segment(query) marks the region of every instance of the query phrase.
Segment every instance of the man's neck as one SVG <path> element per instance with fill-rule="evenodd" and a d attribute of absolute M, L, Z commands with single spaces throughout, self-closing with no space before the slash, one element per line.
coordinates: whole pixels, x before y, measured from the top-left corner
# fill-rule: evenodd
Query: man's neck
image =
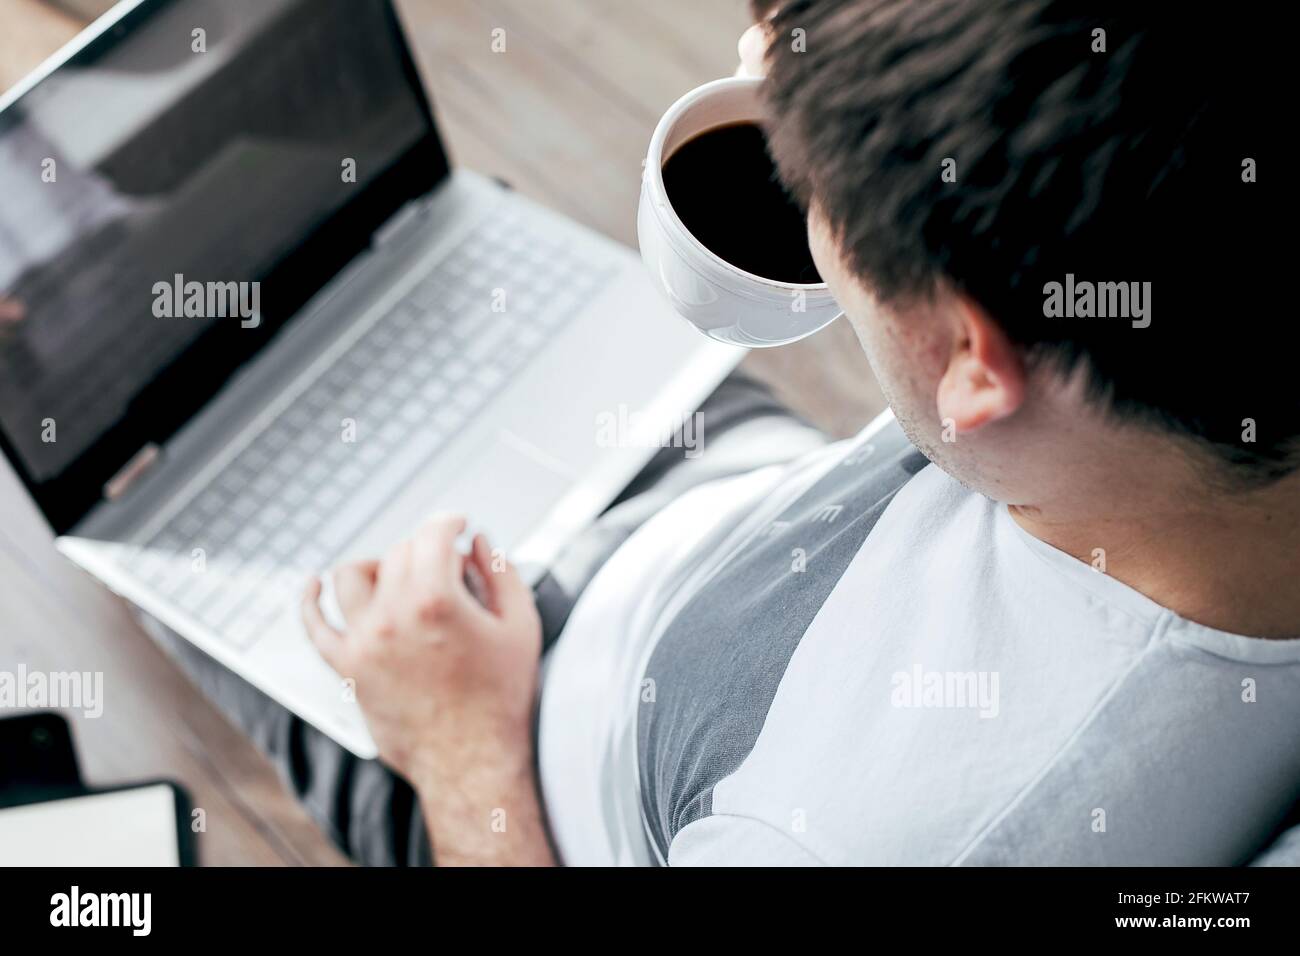
<path fill-rule="evenodd" d="M 1263 488 L 1246 492 L 1215 492 L 1190 482 L 1185 472 L 1149 461 L 1134 475 L 1116 476 L 1103 487 L 1093 487 L 1057 497 L 1068 505 L 1009 505 L 1010 514 L 1026 532 L 1083 561 L 1097 566 L 1096 549 L 1103 549 L 1105 572 L 1187 619 L 1218 629 L 1248 636 L 1283 639 L 1300 637 L 1300 476 L 1293 475 Z"/>

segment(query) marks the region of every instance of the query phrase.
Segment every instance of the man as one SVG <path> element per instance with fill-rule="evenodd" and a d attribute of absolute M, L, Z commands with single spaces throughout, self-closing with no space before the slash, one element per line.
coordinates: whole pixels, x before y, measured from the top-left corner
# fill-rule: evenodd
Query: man
<path fill-rule="evenodd" d="M 1111 14 L 1056 0 L 906 3 L 883 0 L 800 0 L 756 11 L 765 21 L 741 42 L 748 70 L 766 75 L 771 147 L 784 179 L 807 205 L 815 261 L 854 327 L 907 438 L 894 427 L 688 490 L 641 524 L 594 575 L 547 658 L 534 736 L 542 626 L 531 593 L 481 538 L 465 558 L 453 548 L 465 520 L 444 515 L 379 561 L 337 569 L 334 582 L 347 627 L 326 624 L 311 586 L 302 613 L 320 653 L 355 685 L 385 762 L 413 786 L 422 814 L 400 782 L 376 786 L 351 821 L 395 859 L 434 856 L 439 863 L 1234 864 L 1254 859 L 1286 825 L 1300 787 L 1300 414 L 1284 326 L 1268 296 L 1264 144 L 1255 53 L 1232 26 L 1130 4 Z M 340 775 L 285 743 L 301 791 Z"/>

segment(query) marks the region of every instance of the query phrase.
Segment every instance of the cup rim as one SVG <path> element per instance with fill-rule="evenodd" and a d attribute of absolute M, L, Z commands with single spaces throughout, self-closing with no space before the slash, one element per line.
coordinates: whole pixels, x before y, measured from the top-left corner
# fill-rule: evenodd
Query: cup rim
<path fill-rule="evenodd" d="M 712 251 L 693 234 L 677 214 L 670 201 L 662 178 L 663 160 L 662 155 L 669 132 L 689 107 L 720 89 L 740 86 L 756 88 L 762 83 L 762 77 L 725 77 L 708 82 L 689 91 L 677 99 L 661 117 L 652 135 L 646 158 L 646 172 L 657 210 L 663 210 L 691 245 L 704 254 L 708 261 L 728 272 L 779 290 L 829 291 L 827 283 L 792 283 L 775 280 L 749 272 L 727 261 Z"/>

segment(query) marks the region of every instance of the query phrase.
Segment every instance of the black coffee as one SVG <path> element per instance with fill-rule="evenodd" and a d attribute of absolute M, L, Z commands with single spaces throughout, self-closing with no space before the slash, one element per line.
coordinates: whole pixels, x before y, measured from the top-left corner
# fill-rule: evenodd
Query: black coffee
<path fill-rule="evenodd" d="M 767 150 L 764 133 L 758 125 L 747 122 L 713 128 L 682 144 L 666 161 L 661 171 L 670 203 L 691 234 L 717 256 L 745 271 L 774 281 L 805 284 L 822 282 L 808 247 L 804 214 L 781 185 Z"/>

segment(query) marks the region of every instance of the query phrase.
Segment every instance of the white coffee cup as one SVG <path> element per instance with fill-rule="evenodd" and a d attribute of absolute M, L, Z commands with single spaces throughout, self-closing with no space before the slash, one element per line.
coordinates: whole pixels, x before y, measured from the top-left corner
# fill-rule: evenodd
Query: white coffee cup
<path fill-rule="evenodd" d="M 646 159 L 638 212 L 638 237 L 642 257 L 655 282 L 677 312 L 712 339 L 744 347 L 767 347 L 787 344 L 817 332 L 842 314 L 825 283 L 803 284 L 776 281 L 747 272 L 717 256 L 692 235 L 672 207 L 663 182 L 662 165 L 681 145 L 708 130 L 740 122 L 762 123 L 762 112 L 758 93 L 760 78 L 732 77 L 710 82 L 684 95 L 663 115 L 653 134 Z"/>

